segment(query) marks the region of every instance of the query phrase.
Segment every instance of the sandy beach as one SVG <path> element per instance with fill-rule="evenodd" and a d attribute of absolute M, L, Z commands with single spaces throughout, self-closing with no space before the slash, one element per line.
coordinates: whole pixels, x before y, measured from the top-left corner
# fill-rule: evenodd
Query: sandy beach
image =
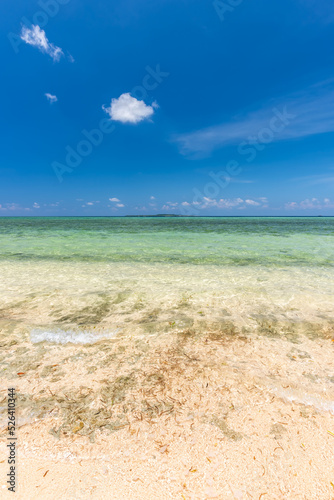
<path fill-rule="evenodd" d="M 198 335 L 187 329 L 173 334 L 143 336 L 134 338 L 120 337 L 85 345 L 50 345 L 46 349 L 43 343 L 14 345 L 7 341 L 7 353 L 13 361 L 7 376 L 1 378 L 2 386 L 13 385 L 18 393 L 18 469 L 19 487 L 16 498 L 71 499 L 101 498 L 126 499 L 261 499 L 333 499 L 334 394 L 333 329 L 325 326 L 314 338 L 299 334 L 291 341 L 284 330 L 258 335 L 246 335 L 226 326 L 225 331 L 211 331 Z M 2 460 L 0 471 L 3 478 L 9 465 Z M 6 439 L 1 440 L 1 456 L 6 455 Z M 11 498 L 3 485 L 2 498 Z M 2 390 L 1 398 L 6 398 L 6 390 Z"/>

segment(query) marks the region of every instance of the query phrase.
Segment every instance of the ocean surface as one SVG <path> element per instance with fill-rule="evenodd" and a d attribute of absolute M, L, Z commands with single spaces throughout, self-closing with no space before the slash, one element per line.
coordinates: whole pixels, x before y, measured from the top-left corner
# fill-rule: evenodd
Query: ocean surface
<path fill-rule="evenodd" d="M 99 336 L 104 331 L 106 335 L 167 332 L 174 329 L 214 329 L 230 331 L 234 328 L 265 333 L 289 331 L 291 335 L 303 329 L 313 335 L 333 322 L 334 288 L 334 218 L 324 217 L 307 218 L 299 217 L 280 218 L 236 217 L 179 218 L 135 217 L 112 218 L 106 217 L 27 217 L 23 218 L 0 218 L 0 317 L 10 332 L 23 331 L 32 338 L 66 342 L 66 333 L 72 341 L 76 334 L 90 339 L 93 331 Z"/>

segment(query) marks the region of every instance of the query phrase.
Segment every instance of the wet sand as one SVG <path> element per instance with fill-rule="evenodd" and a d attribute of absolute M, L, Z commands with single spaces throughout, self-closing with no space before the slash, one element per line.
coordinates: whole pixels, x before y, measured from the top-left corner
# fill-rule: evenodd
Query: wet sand
<path fill-rule="evenodd" d="M 8 325 L 2 324 L 2 345 L 6 350 L 8 363 L 1 380 L 3 405 L 8 385 L 14 386 L 18 394 L 18 490 L 15 496 L 20 499 L 176 499 L 321 499 L 334 499 L 334 357 L 334 333 L 331 325 L 325 323 L 317 330 L 303 329 L 292 336 L 289 328 L 268 325 L 266 330 L 245 333 L 229 324 L 217 330 L 212 328 L 200 333 L 190 329 L 178 329 L 172 333 L 129 336 L 119 335 L 87 345 L 35 343 L 17 333 L 8 340 Z M 6 458 L 5 421 L 2 417 L 1 456 Z M 6 476 L 8 464 L 2 461 L 0 465 L 1 479 Z M 2 480 L 1 498 L 10 498 Z"/>

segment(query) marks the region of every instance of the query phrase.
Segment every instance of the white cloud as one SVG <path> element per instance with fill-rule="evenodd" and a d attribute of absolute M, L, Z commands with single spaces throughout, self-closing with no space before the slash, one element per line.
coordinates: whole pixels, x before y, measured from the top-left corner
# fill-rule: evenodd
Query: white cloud
<path fill-rule="evenodd" d="M 285 208 L 288 210 L 303 209 L 301 210 L 315 209 L 319 210 L 323 209 L 334 208 L 334 202 L 330 202 L 332 201 L 328 198 L 326 198 L 322 201 L 315 198 L 311 198 L 313 199 L 306 199 L 298 203 L 299 202 L 289 202 L 285 204 Z"/>
<path fill-rule="evenodd" d="M 150 200 L 155 200 L 156 199 L 153 195 L 152 197 L 151 195 Z"/>
<path fill-rule="evenodd" d="M 116 206 L 117 207 L 121 208 L 125 206 L 125 205 L 121 203 L 117 203 Z"/>
<path fill-rule="evenodd" d="M 239 206 L 240 204 L 244 203 L 244 200 L 240 198 L 232 199 L 220 199 L 218 200 L 207 197 L 203 197 L 202 203 L 197 207 L 201 209 L 212 208 L 228 209 Z"/>
<path fill-rule="evenodd" d="M 46 98 L 48 99 L 51 104 L 58 101 L 58 99 L 56 95 L 53 95 L 49 93 L 45 93 Z"/>
<path fill-rule="evenodd" d="M 248 199 L 244 201 L 246 202 L 245 203 L 252 206 L 258 206 L 261 204 L 253 200 Z"/>
<path fill-rule="evenodd" d="M 40 207 L 40 205 L 36 202 L 34 202 L 33 207 L 34 208 L 39 209 Z"/>
<path fill-rule="evenodd" d="M 237 199 L 220 199 L 216 206 L 219 208 L 232 208 L 238 206 L 244 202 L 244 200 L 240 198 L 235 198 Z"/>
<path fill-rule="evenodd" d="M 95 203 L 91 202 L 87 202 L 86 204 L 90 206 L 91 206 Z"/>
<path fill-rule="evenodd" d="M 114 197 L 115 198 L 109 198 L 109 201 L 114 202 L 120 202 L 120 200 L 119 199 Z"/>
<path fill-rule="evenodd" d="M 31 210 L 28 208 L 24 208 L 19 205 L 16 203 L 6 203 L 5 206 L 0 205 L 0 209 L 4 211 L 11 210 L 13 211 L 18 210 Z"/>
<path fill-rule="evenodd" d="M 235 208 L 242 210 L 252 207 L 268 208 L 268 201 L 266 197 L 258 198 L 255 200 L 250 199 L 244 200 L 240 198 L 228 199 L 216 199 L 207 197 L 203 197 L 201 201 L 194 201 L 190 203 L 185 201 L 181 203 L 181 207 L 193 207 L 196 211 L 200 210 L 213 209 L 225 209 L 229 210 Z M 167 203 L 165 207 L 170 207 L 171 205 Z"/>
<path fill-rule="evenodd" d="M 114 98 L 112 99 L 111 104 L 109 108 L 103 107 L 103 108 L 109 115 L 112 120 L 119 121 L 123 123 L 131 123 L 135 124 L 140 122 L 152 116 L 157 105 L 156 103 L 153 103 L 152 106 L 146 105 L 144 101 L 140 101 L 130 95 L 130 93 L 123 93 L 118 99 Z"/>
<path fill-rule="evenodd" d="M 43 30 L 37 25 L 32 25 L 31 29 L 23 25 L 20 36 L 24 42 L 37 48 L 42 52 L 47 54 L 55 61 L 59 61 L 64 54 L 61 48 L 56 46 L 48 41 L 44 30 Z"/>
<path fill-rule="evenodd" d="M 162 206 L 162 210 L 175 210 L 175 206 L 173 206 L 165 204 L 165 205 Z"/>

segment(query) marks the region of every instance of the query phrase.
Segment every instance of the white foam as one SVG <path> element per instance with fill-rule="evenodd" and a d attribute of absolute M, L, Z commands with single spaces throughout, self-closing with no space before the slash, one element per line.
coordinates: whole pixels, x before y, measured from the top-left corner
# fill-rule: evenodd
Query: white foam
<path fill-rule="evenodd" d="M 65 330 L 57 329 L 59 330 L 33 329 L 30 334 L 31 343 L 47 342 L 61 344 L 73 343 L 74 344 L 92 344 L 102 339 L 106 339 L 114 337 L 119 330 L 119 329 L 112 332 L 106 332 L 100 333 L 89 331 L 82 331 L 78 332 L 73 330 Z"/>

